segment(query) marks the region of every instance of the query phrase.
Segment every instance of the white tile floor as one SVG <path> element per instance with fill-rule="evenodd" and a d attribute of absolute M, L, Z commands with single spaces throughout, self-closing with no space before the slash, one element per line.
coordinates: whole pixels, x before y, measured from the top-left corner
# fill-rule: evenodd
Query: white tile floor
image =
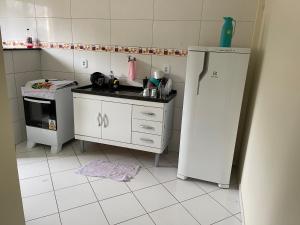
<path fill-rule="evenodd" d="M 79 142 L 73 141 L 65 146 L 61 153 L 54 155 L 50 153 L 49 147 L 40 145 L 33 149 L 27 149 L 25 143 L 18 145 L 16 149 L 20 182 L 26 225 L 111 225 L 115 224 L 128 225 L 208 225 L 212 224 L 221 225 L 241 225 L 241 216 L 239 204 L 238 190 L 233 188 L 229 190 L 221 190 L 214 184 L 192 180 L 183 181 L 176 178 L 177 154 L 172 152 L 162 156 L 160 167 L 154 167 L 153 154 L 104 145 L 88 143 L 86 147 L 88 152 L 80 153 Z M 94 159 L 117 160 L 138 164 L 142 167 L 136 177 L 129 182 L 122 183 L 106 179 L 81 176 L 75 173 L 80 167 L 89 161 Z"/>

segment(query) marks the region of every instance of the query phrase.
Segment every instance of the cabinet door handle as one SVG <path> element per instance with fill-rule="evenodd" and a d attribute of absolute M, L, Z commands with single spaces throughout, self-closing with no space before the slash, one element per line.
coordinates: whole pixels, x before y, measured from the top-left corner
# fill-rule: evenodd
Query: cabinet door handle
<path fill-rule="evenodd" d="M 105 113 L 104 115 L 104 119 L 103 120 L 104 124 L 104 128 L 108 127 L 109 126 L 109 122 L 108 117 Z"/>
<path fill-rule="evenodd" d="M 152 112 L 142 112 L 142 114 L 149 116 L 154 116 L 156 114 Z"/>
<path fill-rule="evenodd" d="M 151 139 L 145 138 L 140 138 L 141 141 L 150 143 L 154 143 L 155 142 Z"/>
<path fill-rule="evenodd" d="M 140 125 L 141 128 L 149 130 L 154 130 L 154 127 L 146 125 Z"/>
<path fill-rule="evenodd" d="M 102 126 L 103 122 L 103 119 L 101 113 L 98 113 L 98 118 L 97 116 L 98 124 L 99 127 Z"/>

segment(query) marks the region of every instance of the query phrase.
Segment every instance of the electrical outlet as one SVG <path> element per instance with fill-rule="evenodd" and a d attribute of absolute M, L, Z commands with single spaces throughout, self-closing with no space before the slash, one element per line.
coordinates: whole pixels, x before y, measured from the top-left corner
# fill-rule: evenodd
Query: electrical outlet
<path fill-rule="evenodd" d="M 163 66 L 163 72 L 166 74 L 170 74 L 170 65 L 166 64 Z"/>
<path fill-rule="evenodd" d="M 82 68 L 88 68 L 88 60 L 87 59 L 83 59 L 82 58 L 81 63 Z"/>

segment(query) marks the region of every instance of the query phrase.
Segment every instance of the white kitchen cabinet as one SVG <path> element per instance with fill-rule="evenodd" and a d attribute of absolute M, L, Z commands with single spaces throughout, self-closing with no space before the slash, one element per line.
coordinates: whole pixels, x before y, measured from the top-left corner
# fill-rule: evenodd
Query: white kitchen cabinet
<path fill-rule="evenodd" d="M 101 113 L 101 101 L 94 100 L 90 99 L 74 98 L 74 118 L 75 134 L 79 134 L 85 136 L 95 138 L 101 138 L 101 117 L 100 119 Z"/>
<path fill-rule="evenodd" d="M 75 138 L 82 141 L 89 141 L 139 150 L 156 153 L 155 165 L 158 164 L 159 155 L 167 148 L 171 137 L 173 114 L 174 98 L 165 103 L 138 100 L 80 93 L 73 93 L 74 103 L 74 108 Z"/>
<path fill-rule="evenodd" d="M 131 121 L 132 105 L 119 103 L 109 102 L 103 101 L 102 104 L 102 115 L 103 119 L 102 132 L 102 139 L 103 139 L 122 142 L 127 143 L 131 143 Z"/>

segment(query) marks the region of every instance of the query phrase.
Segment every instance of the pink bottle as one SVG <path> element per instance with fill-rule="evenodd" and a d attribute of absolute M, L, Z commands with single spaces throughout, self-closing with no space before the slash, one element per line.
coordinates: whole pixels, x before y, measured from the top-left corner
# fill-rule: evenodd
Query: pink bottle
<path fill-rule="evenodd" d="M 129 66 L 128 64 L 129 68 L 128 73 L 128 79 L 132 81 L 134 81 L 136 78 L 136 58 L 133 58 L 129 57 L 128 62 Z"/>

